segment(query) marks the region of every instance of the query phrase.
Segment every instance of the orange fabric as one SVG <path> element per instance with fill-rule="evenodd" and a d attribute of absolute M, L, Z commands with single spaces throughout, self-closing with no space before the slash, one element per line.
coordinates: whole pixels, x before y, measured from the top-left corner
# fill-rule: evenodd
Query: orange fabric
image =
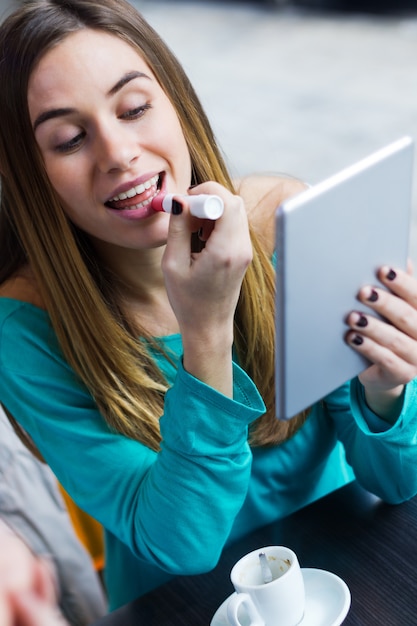
<path fill-rule="evenodd" d="M 103 529 L 101 524 L 81 509 L 77 505 L 59 483 L 59 487 L 65 502 L 73 526 L 77 536 L 88 552 L 91 556 L 95 568 L 98 572 L 103 570 L 105 561 L 104 552 L 104 542 Z"/>

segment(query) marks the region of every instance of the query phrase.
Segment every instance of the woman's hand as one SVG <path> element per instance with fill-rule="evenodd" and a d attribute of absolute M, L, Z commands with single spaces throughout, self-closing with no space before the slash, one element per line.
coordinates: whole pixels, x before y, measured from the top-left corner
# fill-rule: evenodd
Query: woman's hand
<path fill-rule="evenodd" d="M 184 200 L 181 214 L 171 214 L 168 239 L 162 264 L 168 296 L 181 330 L 184 348 L 184 367 L 193 375 L 228 395 L 232 394 L 231 367 L 231 351 L 233 340 L 233 322 L 243 278 L 252 258 L 252 249 L 246 212 L 243 200 L 216 183 L 208 182 L 191 189 L 190 194 L 217 194 L 223 199 L 225 207 L 222 217 L 215 221 L 201 220 L 191 216 Z M 204 248 L 198 253 L 191 252 L 191 234 L 200 230 L 200 236 L 205 242 Z"/>
<path fill-rule="evenodd" d="M 408 272 L 383 266 L 378 273 L 378 278 L 388 291 L 375 286 L 366 286 L 361 289 L 358 296 L 360 302 L 379 314 L 384 319 L 379 319 L 363 309 L 350 313 L 347 322 L 351 329 L 346 335 L 346 339 L 349 344 L 373 363 L 370 367 L 360 374 L 359 378 L 365 389 L 366 400 L 370 408 L 381 417 L 390 421 L 394 421 L 401 409 L 403 386 L 417 376 L 417 281 Z"/>
<path fill-rule="evenodd" d="M 5 626 L 13 626 L 17 623 L 21 626 L 67 626 L 57 606 L 56 586 L 54 574 L 48 562 L 35 556 L 21 539 L 0 520 L 0 625 Z"/>

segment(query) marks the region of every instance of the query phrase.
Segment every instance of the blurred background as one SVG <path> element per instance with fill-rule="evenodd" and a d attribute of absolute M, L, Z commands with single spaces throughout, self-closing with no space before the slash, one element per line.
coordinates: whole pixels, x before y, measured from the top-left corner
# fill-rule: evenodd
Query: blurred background
<path fill-rule="evenodd" d="M 417 0 L 274 0 L 254 1 L 131 0 L 167 42 L 185 67 L 204 105 L 233 176 L 239 176 L 254 172 L 285 172 L 315 183 L 333 174 L 401 136 L 408 135 L 417 140 Z M 411 239 L 411 255 L 417 268 L 417 154 L 416 150 Z M 19 0 L 0 0 L 0 18 Z"/>

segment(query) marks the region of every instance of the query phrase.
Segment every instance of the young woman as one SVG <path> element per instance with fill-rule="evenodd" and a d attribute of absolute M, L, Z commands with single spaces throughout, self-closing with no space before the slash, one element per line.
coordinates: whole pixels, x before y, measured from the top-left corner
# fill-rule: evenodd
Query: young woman
<path fill-rule="evenodd" d="M 26 3 L 0 28 L 0 169 L 2 176 L 0 227 L 0 399 L 28 443 L 34 445 L 78 505 L 103 524 L 106 534 L 106 579 L 112 609 L 178 574 L 200 573 L 214 567 L 224 545 L 253 528 L 279 518 L 357 477 L 365 487 L 391 502 L 399 502 L 417 493 L 416 457 L 417 283 L 403 271 L 382 267 L 379 278 L 390 290 L 370 286 L 360 290 L 361 311 L 349 314 L 347 342 L 375 363 L 364 373 L 288 423 L 277 422 L 274 410 L 274 325 L 273 218 L 278 201 L 303 187 L 290 179 L 251 178 L 233 187 L 201 106 L 181 67 L 154 31 L 130 5 L 120 0 L 36 0 Z M 224 202 L 223 216 L 215 222 L 191 217 L 187 195 L 218 194 Z M 167 192 L 177 194 L 171 215 L 158 211 L 159 199 Z M 369 309 L 382 314 L 387 323 L 369 315 Z"/>

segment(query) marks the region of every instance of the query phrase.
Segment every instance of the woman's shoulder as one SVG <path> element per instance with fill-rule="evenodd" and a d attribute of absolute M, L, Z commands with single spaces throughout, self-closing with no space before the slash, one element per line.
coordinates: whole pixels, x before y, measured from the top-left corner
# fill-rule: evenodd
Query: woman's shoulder
<path fill-rule="evenodd" d="M 0 298 L 6 298 L 30 304 L 40 308 L 45 308 L 43 302 L 36 284 L 36 281 L 29 266 L 22 268 L 0 285 Z"/>
<path fill-rule="evenodd" d="M 296 178 L 285 175 L 258 174 L 254 175 L 250 175 L 234 181 L 236 191 L 244 200 L 250 224 L 254 230 L 268 248 L 272 255 L 275 245 L 275 213 L 278 206 L 285 200 L 305 190 L 308 185 L 304 182 Z"/>

